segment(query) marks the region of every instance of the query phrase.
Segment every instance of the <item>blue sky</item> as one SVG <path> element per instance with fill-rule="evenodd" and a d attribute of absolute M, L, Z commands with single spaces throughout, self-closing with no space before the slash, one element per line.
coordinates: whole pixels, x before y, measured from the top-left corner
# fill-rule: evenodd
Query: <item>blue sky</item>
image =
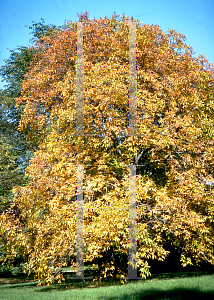
<path fill-rule="evenodd" d="M 205 55 L 209 62 L 214 63 L 214 0 L 147 0 L 134 0 L 130 1 L 120 0 L 97 1 L 65 0 L 0 0 L 0 65 L 4 65 L 4 59 L 8 58 L 10 53 L 8 49 L 14 49 L 18 46 L 28 46 L 31 38 L 30 31 L 25 25 L 32 25 L 32 21 L 38 22 L 43 18 L 47 24 L 63 25 L 65 20 L 78 21 L 77 14 L 88 10 L 90 19 L 111 16 L 114 11 L 121 16 L 124 12 L 126 16 L 133 17 L 143 23 L 151 25 L 159 25 L 165 32 L 169 29 L 174 29 L 186 36 L 186 43 L 192 46 L 197 56 L 201 54 Z M 4 85 L 0 81 L 0 89 Z"/>

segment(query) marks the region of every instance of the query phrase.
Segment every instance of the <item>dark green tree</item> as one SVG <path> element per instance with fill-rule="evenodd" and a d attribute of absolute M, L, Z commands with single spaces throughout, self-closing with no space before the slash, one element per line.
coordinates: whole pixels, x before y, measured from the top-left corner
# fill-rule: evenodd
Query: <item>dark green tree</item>
<path fill-rule="evenodd" d="M 29 165 L 29 161 L 32 156 L 33 151 L 26 139 L 27 133 L 20 132 L 18 129 L 19 122 L 25 105 L 23 105 L 19 108 L 15 108 L 15 98 L 20 97 L 21 95 L 22 84 L 25 75 L 31 67 L 31 63 L 34 57 L 36 50 L 26 46 L 20 46 L 15 49 L 10 51 L 10 57 L 3 61 L 6 63 L 0 67 L 0 76 L 2 77 L 2 81 L 6 83 L 0 91 L 0 183 L 0 212 L 9 207 L 13 197 L 12 188 L 16 185 L 23 185 L 27 183 L 28 179 L 25 175 L 26 166 Z M 46 25 L 42 18 L 41 21 L 37 23 L 33 21 L 31 26 L 29 28 L 33 37 L 30 41 L 31 44 L 34 44 L 45 36 L 52 34 L 63 26 L 56 27 L 55 25 Z"/>

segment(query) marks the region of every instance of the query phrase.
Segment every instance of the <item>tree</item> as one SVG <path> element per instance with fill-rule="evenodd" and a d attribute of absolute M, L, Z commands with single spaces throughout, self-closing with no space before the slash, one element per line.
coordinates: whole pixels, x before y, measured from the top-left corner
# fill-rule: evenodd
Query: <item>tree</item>
<path fill-rule="evenodd" d="M 13 187 L 17 185 L 21 186 L 25 186 L 29 180 L 29 178 L 25 173 L 25 168 L 29 165 L 29 161 L 32 156 L 32 149 L 30 150 L 30 145 L 26 140 L 26 134 L 17 129 L 24 106 L 22 105 L 18 110 L 15 106 L 15 98 L 20 97 L 24 76 L 29 70 L 35 51 L 29 47 L 20 46 L 15 49 L 10 51 L 10 57 L 5 61 L 5 65 L 0 67 L 0 74 L 6 83 L 4 87 L 0 92 L 0 183 L 0 213 L 9 208 L 14 196 L 12 192 Z M 55 31 L 65 27 L 65 25 L 58 28 L 54 25 L 45 25 L 43 19 L 40 23 L 33 22 L 33 26 L 28 26 L 31 30 L 34 38 L 30 41 L 33 43 L 43 36 L 54 34 Z M 13 214 L 17 215 L 18 212 L 14 206 L 13 210 Z M 4 247 L 1 247 L 1 256 L 4 256 Z M 21 262 L 17 255 L 16 262 Z"/>
<path fill-rule="evenodd" d="M 17 187 L 13 189 L 15 195 L 11 209 L 1 215 L 1 235 L 5 245 L 5 255 L 2 259 L 12 263 L 18 252 L 29 258 L 26 264 L 26 271 L 35 271 L 37 277 L 48 284 L 63 278 L 61 268 L 69 263 L 75 266 L 76 244 L 76 189 L 77 165 L 84 165 L 84 218 L 85 262 L 97 262 L 100 266 L 98 277 L 127 275 L 124 265 L 127 261 L 129 242 L 128 238 L 129 170 L 128 165 L 137 164 L 137 263 L 141 276 L 146 277 L 149 273 L 148 260 L 164 260 L 170 252 L 165 248 L 168 242 L 180 252 L 180 259 L 183 266 L 194 264 L 199 266 L 204 260 L 214 265 L 213 235 L 214 231 L 213 222 L 213 189 L 207 190 L 204 181 L 213 182 L 214 170 L 213 137 L 214 108 L 213 101 L 214 71 L 213 66 L 202 56 L 194 58 L 193 49 L 185 44 L 185 37 L 173 30 L 165 34 L 159 26 L 140 25 L 136 20 L 137 60 L 137 124 L 138 136 L 131 136 L 128 131 L 129 33 L 128 17 L 114 14 L 111 18 L 90 21 L 87 13 L 78 16 L 84 24 L 84 136 L 76 136 L 76 36 L 77 24 L 71 22 L 65 29 L 56 32 L 54 36 L 46 36 L 33 47 L 36 51 L 34 64 L 25 77 L 22 87 L 22 95 L 16 99 L 16 106 L 25 105 L 19 125 L 19 129 L 27 133 L 28 140 L 33 147 L 38 147 L 26 171 L 31 179 L 27 187 Z M 13 207 L 17 207 L 18 215 L 13 214 Z"/>
<path fill-rule="evenodd" d="M 33 57 L 33 53 L 26 47 L 19 47 L 15 50 L 11 50 L 11 54 L 9 59 L 5 61 L 6 65 L 0 68 L 0 72 L 2 76 L 7 83 L 6 87 L 0 93 L 1 108 L 0 109 L 0 134 L 1 152 L 0 156 L 1 160 L 0 173 L 1 182 L 2 182 L 0 190 L 0 207 L 1 211 L 9 207 L 11 200 L 12 202 L 13 196 L 12 189 L 14 185 L 20 185 L 25 183 L 27 178 L 25 177 L 24 172 L 26 166 L 30 158 L 31 154 L 29 149 L 29 145 L 25 138 L 26 134 L 20 132 L 17 129 L 21 116 L 21 109 L 17 110 L 15 107 L 15 98 L 21 96 L 21 84 L 23 80 L 23 76 L 29 69 L 30 62 Z"/>
<path fill-rule="evenodd" d="M 15 98 L 20 97 L 21 95 L 22 83 L 24 79 L 24 75 L 28 72 L 36 50 L 22 46 L 21 45 L 14 50 L 10 50 L 11 53 L 9 59 L 5 60 L 5 65 L 0 68 L 0 74 L 6 83 L 3 90 L 0 91 L 0 101 L 1 105 L 0 110 L 0 142 L 1 146 L 0 161 L 0 178 L 1 182 L 0 193 L 0 212 L 8 208 L 13 198 L 12 188 L 16 185 L 23 185 L 27 183 L 27 178 L 25 175 L 25 170 L 32 155 L 32 150 L 29 149 L 30 144 L 26 140 L 26 133 L 20 132 L 17 128 L 19 124 L 22 112 L 24 108 L 23 104 L 18 110 L 15 106 Z M 64 28 L 66 26 L 59 26 L 58 28 L 54 25 L 45 25 L 43 18 L 40 23 L 33 22 L 33 25 L 28 27 L 32 30 L 33 38 L 30 42 L 34 43 L 44 36 L 48 36 L 52 34 L 60 28 Z"/>

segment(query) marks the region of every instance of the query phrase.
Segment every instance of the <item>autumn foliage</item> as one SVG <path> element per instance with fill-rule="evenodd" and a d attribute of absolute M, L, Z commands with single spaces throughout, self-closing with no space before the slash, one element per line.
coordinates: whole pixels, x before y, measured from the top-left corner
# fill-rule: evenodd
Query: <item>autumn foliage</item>
<path fill-rule="evenodd" d="M 24 106 L 22 117 L 19 126 L 20 130 L 27 132 L 34 154 L 26 171 L 31 179 L 27 186 L 14 188 L 15 197 L 11 209 L 1 214 L 1 240 L 4 245 L 4 255 L 1 260 L 12 264 L 17 255 L 21 255 L 26 262 L 25 267 L 28 272 L 35 271 L 38 278 L 47 283 L 62 279 L 61 267 L 70 265 L 75 267 L 76 241 L 76 195 L 77 165 L 84 165 L 84 220 L 85 262 L 99 263 L 100 267 L 99 277 L 127 275 L 127 258 L 129 247 L 128 233 L 129 229 L 128 217 L 129 193 L 129 165 L 136 164 L 137 168 L 137 265 L 141 276 L 149 276 L 149 260 L 164 260 L 169 253 L 165 246 L 168 242 L 179 252 L 182 265 L 200 265 L 204 260 L 214 265 L 214 192 L 212 188 L 214 181 L 214 130 L 214 67 L 202 56 L 195 58 L 193 49 L 185 44 L 185 37 L 173 30 L 164 33 L 159 26 L 141 24 L 136 20 L 137 104 L 137 136 L 129 136 L 129 32 L 128 17 L 115 15 L 110 18 L 89 20 L 86 14 L 79 18 L 84 25 L 84 136 L 76 136 L 76 39 L 77 23 L 69 23 L 67 29 L 61 30 L 41 39 L 34 47 L 38 51 L 22 85 L 22 96 L 16 100 L 17 107 Z M 107 258 L 106 253 L 112 253 Z"/>

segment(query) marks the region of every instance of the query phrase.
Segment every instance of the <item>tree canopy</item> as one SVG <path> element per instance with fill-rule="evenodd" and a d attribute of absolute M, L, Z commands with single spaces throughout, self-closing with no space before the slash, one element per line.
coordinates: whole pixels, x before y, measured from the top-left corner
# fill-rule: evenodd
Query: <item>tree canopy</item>
<path fill-rule="evenodd" d="M 214 67 L 202 56 L 195 58 L 193 49 L 185 43 L 185 36 L 172 29 L 165 34 L 159 26 L 142 24 L 137 20 L 115 14 L 110 18 L 89 20 L 88 15 L 84 14 L 78 17 L 84 25 L 84 136 L 76 136 L 76 55 L 77 51 L 76 40 L 77 24 L 71 21 L 67 27 L 51 35 L 40 38 L 31 48 L 35 53 L 31 68 L 24 77 L 21 96 L 16 99 L 16 107 L 24 106 L 18 128 L 26 133 L 28 140 L 35 151 L 26 172 L 31 179 L 27 186 L 13 188 L 14 199 L 10 209 L 1 215 L 1 238 L 4 244 L 5 254 L 1 261 L 8 261 L 12 263 L 18 254 L 28 258 L 25 267 L 28 272 L 35 271 L 37 277 L 48 284 L 63 278 L 61 268 L 68 265 L 75 266 L 76 244 L 76 195 L 77 167 L 84 164 L 84 234 L 85 262 L 98 262 L 100 266 L 99 277 L 128 275 L 126 268 L 129 243 L 129 225 L 128 221 L 129 207 L 129 166 L 135 164 L 137 168 L 136 184 L 137 190 L 137 263 L 141 276 L 146 277 L 149 273 L 149 260 L 164 260 L 169 253 L 165 245 L 169 243 L 180 252 L 181 265 L 185 266 L 189 264 L 200 265 L 204 260 L 214 265 L 214 226 L 214 193 L 212 188 L 208 189 L 206 183 L 214 183 L 214 156 L 213 152 L 214 138 Z M 136 23 L 137 103 L 137 136 L 129 135 L 129 20 Z M 14 213 L 13 206 L 18 213 Z"/>
<path fill-rule="evenodd" d="M 33 59 L 35 52 L 35 50 L 25 46 L 20 46 L 15 49 L 10 49 L 10 57 L 4 61 L 4 65 L 0 67 L 0 74 L 6 84 L 0 92 L 0 142 L 1 148 L 0 159 L 0 178 L 1 182 L 0 193 L 0 209 L 1 211 L 9 207 L 13 197 L 12 189 L 14 185 L 21 185 L 27 183 L 27 178 L 25 175 L 25 169 L 29 162 L 29 160 L 32 156 L 32 150 L 29 149 L 29 144 L 26 140 L 26 133 L 17 129 L 21 116 L 24 105 L 20 106 L 18 110 L 15 106 L 15 98 L 20 97 L 21 95 L 22 84 L 25 74 L 30 70 L 30 64 Z M 65 27 L 60 25 L 58 29 L 55 25 L 45 25 L 43 18 L 39 23 L 33 22 L 32 26 L 29 26 L 29 29 L 32 29 L 31 33 L 34 36 L 30 43 L 35 43 L 37 40 L 45 35 L 50 35 L 61 28 Z"/>

